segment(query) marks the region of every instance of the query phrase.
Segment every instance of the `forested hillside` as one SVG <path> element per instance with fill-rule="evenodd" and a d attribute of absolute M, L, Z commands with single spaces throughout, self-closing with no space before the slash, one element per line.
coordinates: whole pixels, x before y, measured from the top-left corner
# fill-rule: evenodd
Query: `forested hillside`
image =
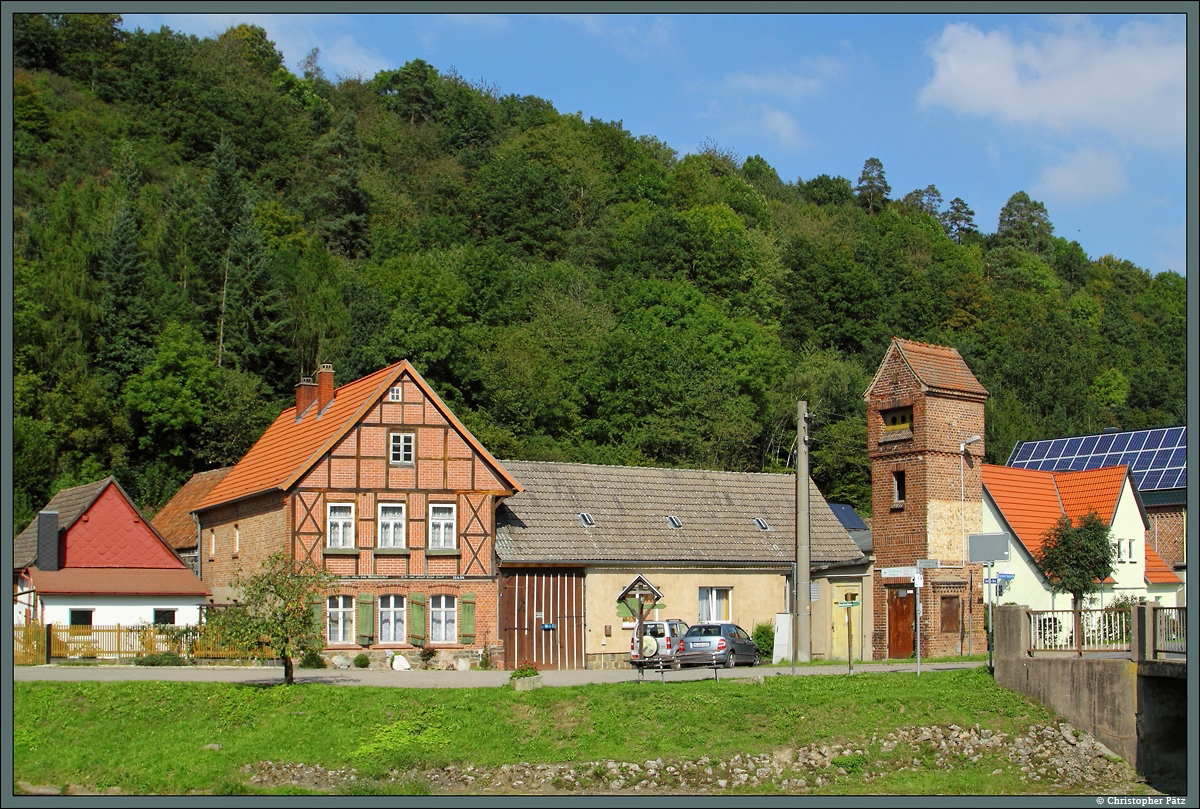
<path fill-rule="evenodd" d="M 858 179 L 822 174 L 785 180 L 761 157 L 738 158 L 736 144 L 670 145 L 609 122 L 558 113 L 550 101 L 465 80 L 417 59 L 372 77 L 327 80 L 315 52 L 292 74 L 262 29 L 242 24 L 208 40 L 171 31 L 122 33 L 115 15 L 30 15 L 14 19 L 15 529 L 19 531 L 54 491 L 112 473 L 147 511 L 155 511 L 192 472 L 234 463 L 292 397 L 294 383 L 330 361 L 339 384 L 407 357 L 497 457 L 778 471 L 792 465 L 796 400 L 805 398 L 814 417 L 811 472 L 827 498 L 870 512 L 863 393 L 892 335 L 955 346 L 987 389 L 987 456 L 1003 462 L 1015 441 L 1085 431 L 1184 423 L 1186 282 L 1175 272 L 1155 276 L 1113 255 L 1090 260 L 1078 244 L 1055 236 L 1046 208 L 1017 188 L 997 223 L 976 223 L 968 202 L 929 188 L 892 191 L 879 161 L 867 155 Z"/>

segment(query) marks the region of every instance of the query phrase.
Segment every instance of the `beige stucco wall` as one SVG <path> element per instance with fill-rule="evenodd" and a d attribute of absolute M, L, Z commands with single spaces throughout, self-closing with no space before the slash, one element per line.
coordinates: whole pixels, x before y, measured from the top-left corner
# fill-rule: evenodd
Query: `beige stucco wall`
<path fill-rule="evenodd" d="M 634 630 L 632 623 L 623 624 L 617 613 L 617 597 L 639 573 L 663 593 L 662 608 L 656 612 L 656 618 L 680 619 L 690 625 L 699 621 L 699 590 L 703 587 L 730 587 L 732 621 L 751 633 L 759 622 L 775 625 L 775 616 L 788 610 L 788 571 L 721 568 L 704 569 L 671 567 L 637 568 L 589 567 L 586 572 L 585 596 L 585 649 L 589 658 L 600 655 L 626 655 Z M 870 638 L 870 580 L 862 584 L 867 568 L 862 566 L 815 574 L 810 579 L 817 589 L 817 601 L 810 601 L 811 619 L 810 647 L 813 659 L 845 659 L 846 649 L 831 649 L 833 620 L 845 621 L 845 609 L 835 607 L 836 589 L 831 582 L 858 583 L 862 607 L 854 608 L 853 629 L 855 656 L 861 660 L 863 638 Z M 764 663 L 770 656 L 770 650 L 764 650 Z M 605 627 L 611 628 L 611 635 L 606 636 Z"/>

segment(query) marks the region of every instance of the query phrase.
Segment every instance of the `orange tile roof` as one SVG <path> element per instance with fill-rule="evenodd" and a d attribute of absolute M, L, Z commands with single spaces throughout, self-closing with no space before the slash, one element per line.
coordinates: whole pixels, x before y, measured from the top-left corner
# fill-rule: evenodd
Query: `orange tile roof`
<path fill-rule="evenodd" d="M 1182 580 L 1171 569 L 1159 555 L 1154 550 L 1148 542 L 1145 546 L 1146 561 L 1145 568 L 1145 579 L 1148 584 L 1182 584 Z"/>
<path fill-rule="evenodd" d="M 194 509 L 201 510 L 232 501 L 274 490 L 285 491 L 293 485 L 342 439 L 401 376 L 408 375 L 438 409 L 442 415 L 515 491 L 522 491 L 521 487 L 451 412 L 406 359 L 337 388 L 330 403 L 319 413 L 315 404 L 308 407 L 297 421 L 295 406 L 285 409 L 247 453 Z"/>
<path fill-rule="evenodd" d="M 1064 515 L 1076 521 L 1093 509 L 1105 524 L 1111 525 L 1117 504 L 1128 473 L 1125 465 L 1078 471 L 1043 471 L 984 464 L 982 468 L 983 483 L 1008 525 L 1031 554 L 1041 548 L 1043 535 Z"/>
<path fill-rule="evenodd" d="M 189 514 L 229 472 L 232 466 L 195 473 L 167 503 L 152 520 L 153 525 L 170 545 L 177 550 L 195 548 L 197 543 L 197 526 Z"/>
<path fill-rule="evenodd" d="M 903 339 L 896 337 L 893 342 L 911 369 L 924 386 L 935 392 L 954 392 L 986 397 L 989 393 L 979 382 L 956 349 Z"/>
<path fill-rule="evenodd" d="M 1041 547 L 1041 536 L 1064 515 L 1052 473 L 1048 471 L 1030 470 L 985 464 L 982 468 L 983 483 L 988 493 L 995 502 L 1012 531 L 1031 554 Z"/>

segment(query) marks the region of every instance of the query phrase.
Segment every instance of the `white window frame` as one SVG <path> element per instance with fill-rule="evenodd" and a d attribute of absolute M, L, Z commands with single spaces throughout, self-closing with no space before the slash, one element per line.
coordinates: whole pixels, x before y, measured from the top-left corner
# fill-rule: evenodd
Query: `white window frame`
<path fill-rule="evenodd" d="M 430 503 L 428 510 L 428 534 L 426 548 L 436 550 L 452 550 L 457 548 L 457 511 L 456 504 L 450 503 Z M 442 510 L 448 508 L 449 514 L 435 515 L 435 510 Z"/>
<path fill-rule="evenodd" d="M 239 554 L 240 548 L 240 528 L 236 523 L 234 526 L 233 548 L 232 553 L 235 557 Z"/>
<path fill-rule="evenodd" d="M 1115 561 L 1120 562 L 1125 562 L 1124 553 L 1124 540 L 1120 539 L 1116 539 L 1116 557 Z"/>
<path fill-rule="evenodd" d="M 405 596 L 400 594 L 384 594 L 379 596 L 378 603 L 378 639 L 380 643 L 407 643 L 407 605 Z"/>
<path fill-rule="evenodd" d="M 389 436 L 389 464 L 394 465 L 411 465 L 415 463 L 415 433 L 409 432 L 391 432 Z"/>
<path fill-rule="evenodd" d="M 388 399 L 389 402 L 402 402 L 402 388 L 400 385 L 396 385 L 389 388 Z"/>
<path fill-rule="evenodd" d="M 345 644 L 354 642 L 355 605 L 353 595 L 337 595 L 327 596 L 326 605 L 327 610 L 326 631 L 327 642 L 331 644 Z"/>
<path fill-rule="evenodd" d="M 354 503 L 350 501 L 332 501 L 327 503 L 326 518 L 326 547 L 333 548 L 355 548 L 354 513 Z M 342 514 L 335 516 L 334 509 L 348 509 L 348 515 Z"/>
<path fill-rule="evenodd" d="M 458 643 L 457 624 L 457 598 L 452 595 L 434 595 L 429 598 L 430 631 L 429 636 L 430 643 Z"/>
<path fill-rule="evenodd" d="M 401 502 L 381 502 L 378 504 L 376 545 L 380 548 L 406 548 L 406 504 Z M 385 509 L 396 509 L 400 513 L 385 515 Z"/>
<path fill-rule="evenodd" d="M 215 557 L 216 541 L 216 533 L 214 528 L 210 528 L 209 541 L 210 547 L 209 554 L 210 558 Z"/>
<path fill-rule="evenodd" d="M 698 595 L 698 622 L 731 622 L 733 613 L 732 608 L 732 587 L 700 587 Z M 723 601 L 725 610 L 720 609 Z"/>

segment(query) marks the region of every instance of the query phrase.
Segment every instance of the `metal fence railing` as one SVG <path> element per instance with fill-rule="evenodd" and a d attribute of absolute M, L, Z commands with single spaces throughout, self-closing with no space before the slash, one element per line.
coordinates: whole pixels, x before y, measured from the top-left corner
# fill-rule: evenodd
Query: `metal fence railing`
<path fill-rule="evenodd" d="M 1119 609 L 1032 611 L 1028 612 L 1030 624 L 1031 651 L 1035 652 L 1111 652 L 1132 651 L 1131 612 L 1126 608 Z"/>
<path fill-rule="evenodd" d="M 1186 621 L 1186 607 L 1161 607 L 1154 610 L 1154 656 L 1158 657 L 1160 653 L 1186 654 L 1187 650 Z"/>
<path fill-rule="evenodd" d="M 268 660 L 277 657 L 274 651 L 264 645 L 250 652 L 236 645 L 215 626 L 77 626 L 25 624 L 14 626 L 14 662 L 18 664 L 35 664 L 56 660 L 116 660 L 131 659 L 169 652 L 186 659 L 245 659 Z"/>

